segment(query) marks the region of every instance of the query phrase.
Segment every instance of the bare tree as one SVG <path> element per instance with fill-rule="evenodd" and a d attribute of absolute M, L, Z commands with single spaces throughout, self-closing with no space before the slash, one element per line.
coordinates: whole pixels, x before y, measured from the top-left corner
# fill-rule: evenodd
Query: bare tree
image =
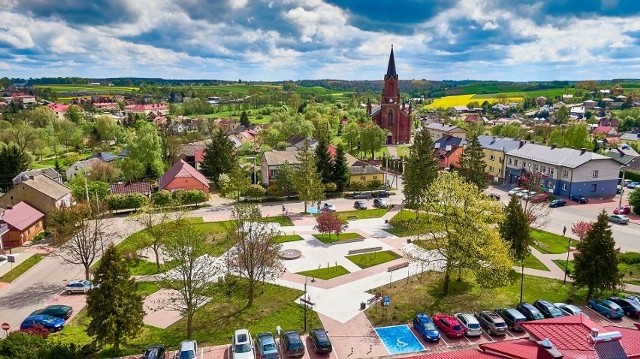
<path fill-rule="evenodd" d="M 523 200 L 523 208 L 526 215 L 529 221 L 530 228 L 536 228 L 540 229 L 545 227 L 549 220 L 549 216 L 551 209 L 546 202 L 539 202 L 535 203 L 530 200 Z"/>
<path fill-rule="evenodd" d="M 156 266 L 159 271 L 160 268 L 160 251 L 167 239 L 171 234 L 176 229 L 184 215 L 184 211 L 170 211 L 165 207 L 160 207 L 146 206 L 139 211 L 131 220 L 142 226 L 147 236 L 142 239 L 144 247 L 150 247 L 154 253 Z"/>
<path fill-rule="evenodd" d="M 229 270 L 235 272 L 248 279 L 249 283 L 247 306 L 252 306 L 255 294 L 255 287 L 258 282 L 277 278 L 283 272 L 283 266 L 279 254 L 281 246 L 272 239 L 280 233 L 273 224 L 263 221 L 259 208 L 252 204 L 247 205 L 237 204 L 233 211 L 233 219 L 235 223 L 233 236 L 235 240 L 235 246 L 230 249 L 226 258 Z"/>
<path fill-rule="evenodd" d="M 104 249 L 105 244 L 109 243 L 112 235 L 108 230 L 110 226 L 107 220 L 95 218 L 87 218 L 81 222 L 75 234 L 66 242 L 61 246 L 59 251 L 55 252 L 66 263 L 83 266 L 85 270 L 85 278 L 90 280 L 90 268 L 99 255 Z"/>
<path fill-rule="evenodd" d="M 175 288 L 179 294 L 168 299 L 167 306 L 180 312 L 187 320 L 187 337 L 191 339 L 193 317 L 197 308 L 210 300 L 206 296 L 212 281 L 222 272 L 222 268 L 218 264 L 215 259 L 206 254 L 205 235 L 193 227 L 185 225 L 179 225 L 175 231 L 171 231 L 164 246 L 165 255 L 178 263 L 176 267 L 162 275 L 162 280 L 168 288 Z"/>

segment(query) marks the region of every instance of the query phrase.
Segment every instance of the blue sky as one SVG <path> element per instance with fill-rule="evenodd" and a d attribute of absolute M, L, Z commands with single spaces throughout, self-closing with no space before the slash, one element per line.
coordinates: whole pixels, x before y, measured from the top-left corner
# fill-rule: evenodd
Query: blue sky
<path fill-rule="evenodd" d="M 245 0 L 0 0 L 0 76 L 21 77 L 81 76 L 86 77 L 146 77 L 238 80 L 357 79 L 379 80 L 384 76 L 390 45 L 394 44 L 398 72 L 401 79 L 547 80 L 572 80 L 640 77 L 640 1 L 632 0 Z"/>

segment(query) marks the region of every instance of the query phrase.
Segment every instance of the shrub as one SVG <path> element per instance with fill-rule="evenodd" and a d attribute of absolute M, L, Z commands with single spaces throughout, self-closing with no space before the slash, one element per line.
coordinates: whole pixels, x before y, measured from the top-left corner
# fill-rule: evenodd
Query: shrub
<path fill-rule="evenodd" d="M 138 193 L 131 194 L 120 194 L 110 195 L 105 198 L 106 205 L 109 210 L 132 209 L 139 208 L 149 203 L 149 199 L 145 195 Z"/>
<path fill-rule="evenodd" d="M 618 256 L 618 260 L 623 263 L 630 264 L 628 265 L 640 264 L 640 253 L 636 252 L 628 252 L 624 253 L 619 253 Z"/>
<path fill-rule="evenodd" d="M 278 187 L 278 186 L 271 184 L 267 189 L 265 195 L 271 197 L 281 196 L 281 193 Z"/>
<path fill-rule="evenodd" d="M 337 186 L 336 184 L 332 182 L 329 182 L 324 184 L 325 192 L 334 192 L 337 190 Z"/>
<path fill-rule="evenodd" d="M 246 192 L 246 196 L 251 197 L 261 197 L 265 195 L 266 191 L 264 187 L 263 187 L 259 184 L 252 184 L 247 188 Z"/>
<path fill-rule="evenodd" d="M 164 206 L 169 205 L 172 201 L 173 200 L 171 191 L 165 190 L 161 190 L 151 195 L 153 196 L 151 196 L 152 203 L 156 206 Z"/>
<path fill-rule="evenodd" d="M 177 190 L 173 192 L 173 197 L 178 203 L 183 204 L 191 204 L 205 202 L 207 199 L 207 194 L 200 190 Z"/>

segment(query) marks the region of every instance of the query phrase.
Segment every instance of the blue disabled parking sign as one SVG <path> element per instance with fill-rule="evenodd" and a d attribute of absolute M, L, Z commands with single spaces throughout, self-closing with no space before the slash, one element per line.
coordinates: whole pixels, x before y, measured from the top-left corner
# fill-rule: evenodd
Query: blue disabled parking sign
<path fill-rule="evenodd" d="M 390 300 L 389 296 L 387 295 L 386 294 L 383 298 L 382 302 L 382 306 L 385 306 L 383 307 L 389 306 Z"/>

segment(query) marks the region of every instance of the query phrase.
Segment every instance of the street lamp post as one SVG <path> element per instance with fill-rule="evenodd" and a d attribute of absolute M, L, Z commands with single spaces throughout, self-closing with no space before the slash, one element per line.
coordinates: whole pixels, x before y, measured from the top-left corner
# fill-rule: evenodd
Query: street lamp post
<path fill-rule="evenodd" d="M 566 256 L 565 270 L 563 282 L 563 286 L 566 282 L 568 269 L 569 258 L 570 252 L 570 247 L 571 239 L 572 238 L 568 237 L 567 258 Z"/>
<path fill-rule="evenodd" d="M 521 278 L 520 295 L 520 303 L 524 302 L 523 301 L 523 292 L 524 274 L 524 259 L 522 259 L 521 262 Z"/>
<path fill-rule="evenodd" d="M 89 191 L 88 189 L 87 176 L 89 175 L 88 173 L 84 173 L 83 175 L 84 179 L 85 190 L 86 196 L 87 205 L 90 205 Z"/>

